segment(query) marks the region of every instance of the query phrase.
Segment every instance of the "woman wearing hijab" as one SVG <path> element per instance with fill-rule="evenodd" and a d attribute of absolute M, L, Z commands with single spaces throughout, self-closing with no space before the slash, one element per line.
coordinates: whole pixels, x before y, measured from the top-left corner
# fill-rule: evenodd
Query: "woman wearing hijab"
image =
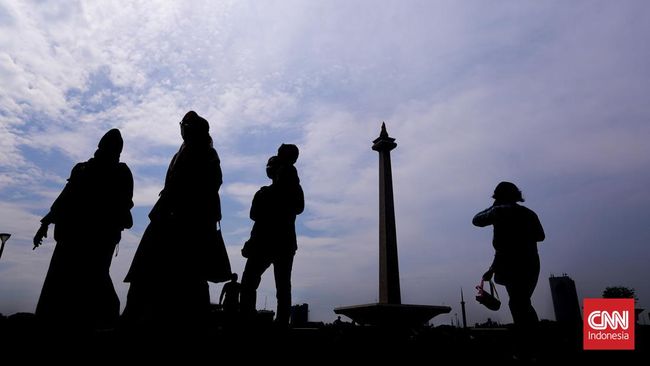
<path fill-rule="evenodd" d="M 221 218 L 220 200 L 218 191 L 222 183 L 222 174 L 218 154 L 212 145 L 208 121 L 193 111 L 189 111 L 180 122 L 181 134 L 184 141 L 179 150 L 172 159 L 167 172 L 164 187 L 149 215 L 150 223 L 144 233 L 125 280 L 130 286 L 123 318 L 126 325 L 150 328 L 163 320 L 172 322 L 165 326 L 200 327 L 208 312 L 210 302 L 208 281 L 223 282 L 230 278 L 230 265 L 217 225 Z"/>
<path fill-rule="evenodd" d="M 55 224 L 54 235 L 56 244 L 36 309 L 36 316 L 48 324 L 64 326 L 68 329 L 100 329 L 113 327 L 119 315 L 119 302 L 109 272 L 113 254 L 121 238 L 121 231 L 130 228 L 133 224 L 130 210 L 133 206 L 133 177 L 127 164 L 118 162 L 124 142 L 118 129 L 111 129 L 102 138 L 92 159 L 76 164 L 64 189 L 52 205 L 50 211 L 41 221 L 41 225 L 34 238 L 34 248 L 40 246 L 47 233 L 49 224 Z"/>

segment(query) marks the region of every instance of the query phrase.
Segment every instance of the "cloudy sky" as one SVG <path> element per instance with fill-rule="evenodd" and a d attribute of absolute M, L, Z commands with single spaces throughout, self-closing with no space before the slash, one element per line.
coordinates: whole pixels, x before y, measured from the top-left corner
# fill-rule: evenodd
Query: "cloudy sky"
<path fill-rule="evenodd" d="M 102 134 L 112 127 L 120 128 L 126 143 L 121 159 L 131 167 L 135 178 L 134 228 L 125 232 L 111 270 L 123 307 L 128 286 L 122 282 L 147 221 L 147 214 L 162 187 L 166 166 L 181 142 L 177 121 L 190 109 L 208 119 L 224 172 L 222 225 L 234 271 L 241 272 L 245 263 L 239 252 L 252 227 L 247 213 L 255 190 L 269 183 L 264 174 L 265 161 L 284 142 L 297 144 L 301 151 L 297 166 L 306 196 L 306 210 L 298 219 L 299 248 L 293 270 L 293 302 L 310 304 L 310 320 L 333 321 L 333 307 L 375 302 L 378 296 L 378 157 L 370 148 L 383 120 L 399 146 L 392 153 L 403 303 L 453 306 L 450 314 L 437 317 L 434 323 L 448 323 L 459 313 L 459 289 L 465 290 L 470 323 L 492 319 L 511 322 L 507 307 L 493 314 L 474 301 L 474 287 L 492 260 L 491 229 L 471 226 L 472 215 L 491 204 L 491 192 L 501 179 L 516 182 L 525 194 L 526 205 L 538 213 L 548 237 L 540 246 L 541 278 L 533 300 L 542 318 L 554 319 L 547 277 L 567 273 L 576 281 L 579 297 L 598 297 L 606 286 L 620 285 L 636 288 L 640 307 L 650 308 L 650 168 L 650 4 L 645 1 L 211 1 L 0 1 L 0 231 L 12 233 L 0 262 L 0 313 L 33 312 L 55 243 L 51 238 L 33 252 L 31 240 L 43 216 L 64 185 L 74 163 L 90 159 Z M 275 309 L 274 282 L 269 271 L 258 293 L 258 308 Z M 217 301 L 221 286 L 211 285 L 212 300 Z"/>

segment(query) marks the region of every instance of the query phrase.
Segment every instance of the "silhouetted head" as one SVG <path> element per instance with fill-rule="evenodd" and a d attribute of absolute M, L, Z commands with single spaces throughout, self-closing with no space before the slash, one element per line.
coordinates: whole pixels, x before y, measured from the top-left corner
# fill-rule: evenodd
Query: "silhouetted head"
<path fill-rule="evenodd" d="M 120 131 L 117 129 L 111 129 L 101 138 L 98 144 L 98 148 L 94 154 L 95 158 L 102 160 L 118 161 L 123 148 L 123 140 Z"/>
<path fill-rule="evenodd" d="M 238 279 L 238 274 L 233 272 L 232 274 L 231 272 L 231 281 L 237 281 Z"/>
<path fill-rule="evenodd" d="M 196 144 L 209 143 L 212 141 L 209 133 L 209 125 L 208 121 L 201 117 L 194 111 L 188 111 L 185 115 L 180 123 L 181 129 L 181 134 L 184 140 L 188 144 Z"/>
<path fill-rule="evenodd" d="M 273 180 L 276 178 L 277 173 L 280 163 L 280 162 L 277 156 L 273 156 L 268 159 L 268 161 L 266 167 L 266 173 L 269 178 Z"/>
<path fill-rule="evenodd" d="M 498 184 L 495 189 L 492 198 L 498 201 L 514 203 L 515 202 L 524 202 L 524 198 L 522 197 L 522 193 L 514 183 L 503 181 Z"/>
<path fill-rule="evenodd" d="M 293 164 L 297 161 L 299 154 L 299 150 L 297 146 L 293 144 L 285 144 L 283 143 L 278 149 L 277 157 L 284 163 Z"/>

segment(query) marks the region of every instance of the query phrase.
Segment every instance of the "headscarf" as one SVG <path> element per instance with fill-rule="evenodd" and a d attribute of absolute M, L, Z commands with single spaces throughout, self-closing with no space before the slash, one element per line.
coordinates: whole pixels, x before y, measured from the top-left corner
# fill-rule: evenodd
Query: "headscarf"
<path fill-rule="evenodd" d="M 102 162 L 115 163 L 119 162 L 120 155 L 122 151 L 123 147 L 123 140 L 121 134 L 119 130 L 114 128 L 108 131 L 101 139 L 98 144 L 98 148 L 94 154 L 94 159 Z"/>
<path fill-rule="evenodd" d="M 200 116 L 194 111 L 188 111 L 182 119 L 181 124 L 184 128 L 183 137 L 185 144 L 199 146 L 205 144 L 211 147 L 212 140 L 209 134 L 209 125 L 208 121 Z"/>
<path fill-rule="evenodd" d="M 200 116 L 194 111 L 190 111 L 186 113 L 181 122 L 183 138 L 184 142 L 170 164 L 166 180 L 167 184 L 177 174 L 179 166 L 184 166 L 191 163 L 190 161 L 199 159 L 219 161 L 218 155 L 212 146 L 212 139 L 209 134 L 209 125 L 208 121 Z"/>

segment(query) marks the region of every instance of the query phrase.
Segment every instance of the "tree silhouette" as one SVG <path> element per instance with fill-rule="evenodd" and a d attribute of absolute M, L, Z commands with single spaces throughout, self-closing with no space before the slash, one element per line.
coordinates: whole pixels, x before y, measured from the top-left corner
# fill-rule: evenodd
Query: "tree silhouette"
<path fill-rule="evenodd" d="M 613 286 L 611 287 L 606 287 L 602 294 L 602 298 L 632 298 L 638 301 L 638 298 L 635 293 L 635 290 L 636 289 L 622 286 Z"/>

